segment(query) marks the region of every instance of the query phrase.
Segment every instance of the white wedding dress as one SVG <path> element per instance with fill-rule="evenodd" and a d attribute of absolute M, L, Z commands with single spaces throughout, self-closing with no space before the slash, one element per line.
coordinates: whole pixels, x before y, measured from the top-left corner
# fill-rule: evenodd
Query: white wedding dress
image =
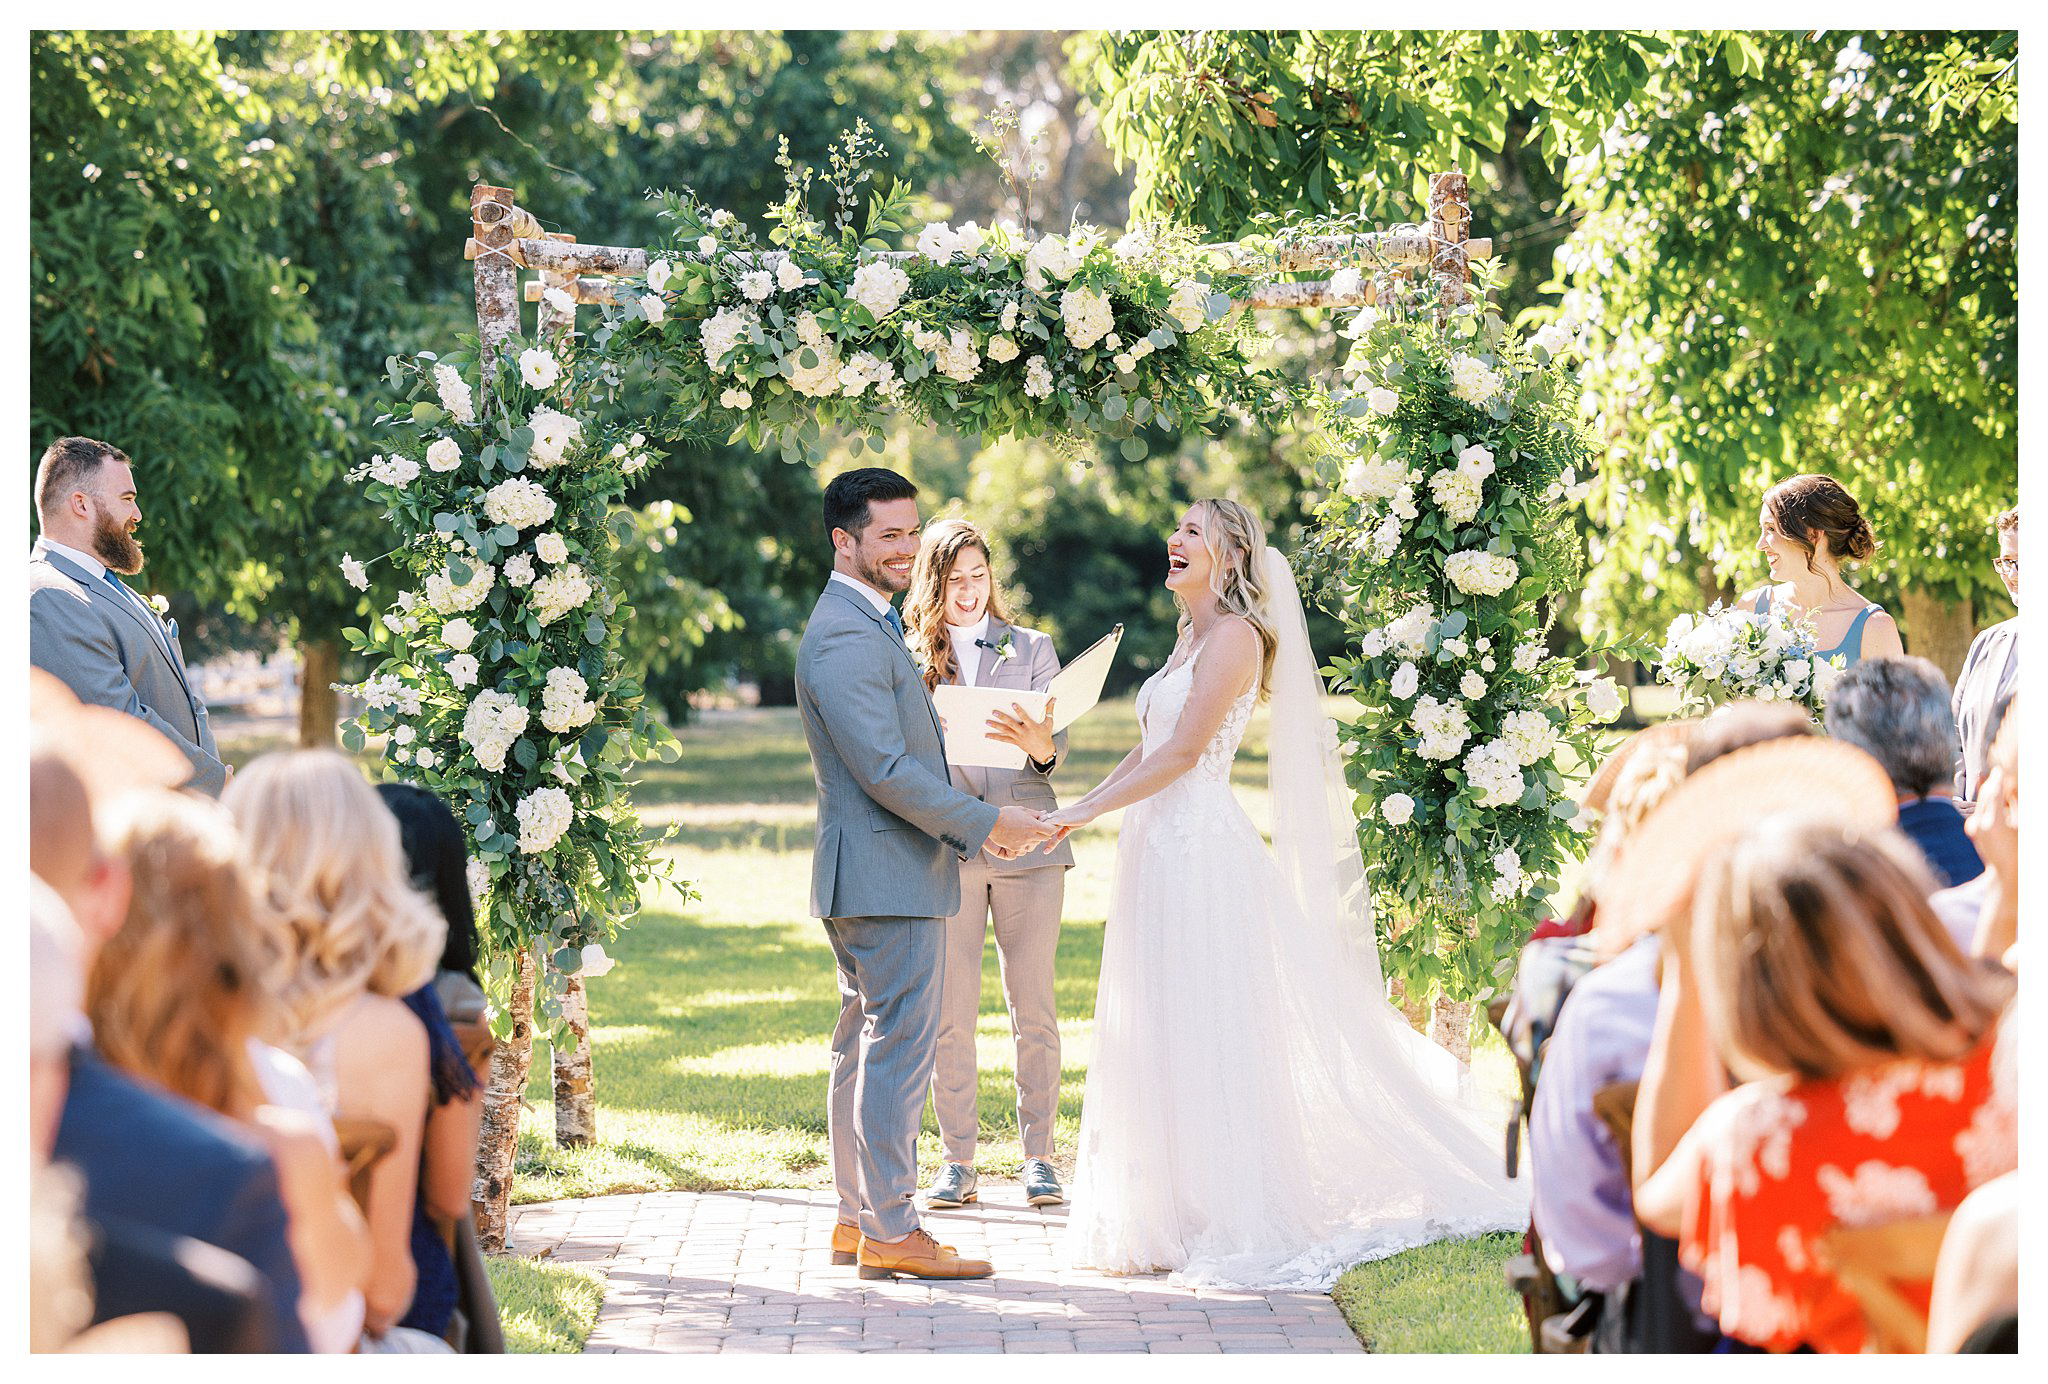
<path fill-rule="evenodd" d="M 1272 746 L 1276 858 L 1233 794 L 1228 775 L 1257 700 L 1256 688 L 1237 701 L 1193 770 L 1124 813 L 1107 922 L 1067 1244 L 1069 1262 L 1119 1274 L 1171 1270 L 1178 1284 L 1324 1291 L 1347 1266 L 1435 1240 L 1527 1225 L 1527 1191 L 1504 1176 L 1504 1115 L 1474 1097 L 1468 1069 L 1410 1027 L 1384 996 L 1350 807 L 1291 575 L 1277 553 L 1268 553 L 1281 646 L 1275 670 Z M 1146 754 L 1168 741 L 1192 690 L 1197 654 L 1146 682 L 1137 703 Z"/>

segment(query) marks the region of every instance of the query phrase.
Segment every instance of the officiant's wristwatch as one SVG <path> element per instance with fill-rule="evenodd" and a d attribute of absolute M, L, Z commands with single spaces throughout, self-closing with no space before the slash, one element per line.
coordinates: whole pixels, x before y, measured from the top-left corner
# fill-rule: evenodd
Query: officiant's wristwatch
<path fill-rule="evenodd" d="M 1027 755 L 1027 761 L 1033 770 L 1041 775 L 1049 775 L 1057 765 L 1058 760 L 1056 752 L 1053 758 L 1042 763 Z"/>

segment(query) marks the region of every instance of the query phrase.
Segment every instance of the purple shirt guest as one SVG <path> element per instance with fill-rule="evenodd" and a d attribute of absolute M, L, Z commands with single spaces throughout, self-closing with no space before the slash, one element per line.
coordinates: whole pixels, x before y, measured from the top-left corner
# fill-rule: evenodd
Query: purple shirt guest
<path fill-rule="evenodd" d="M 1529 1119 L 1533 1221 L 1551 1271 L 1574 1278 L 1590 1291 L 1609 1292 L 1636 1277 L 1640 1270 L 1641 1247 L 1631 1202 L 1630 1174 L 1612 1137 L 1593 1109 L 1593 1096 L 1606 1086 L 1640 1079 L 1651 1044 L 1659 1000 L 1658 938 L 1646 934 L 1619 956 L 1582 977 L 1568 996 L 1546 1049 Z"/>

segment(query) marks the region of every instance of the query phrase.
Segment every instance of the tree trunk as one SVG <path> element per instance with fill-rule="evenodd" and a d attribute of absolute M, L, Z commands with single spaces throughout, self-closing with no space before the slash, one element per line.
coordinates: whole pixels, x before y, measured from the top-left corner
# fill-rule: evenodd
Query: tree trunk
<path fill-rule="evenodd" d="M 555 1108 L 555 1137 L 558 1145 L 564 1147 L 592 1145 L 595 1138 L 594 1078 L 589 1030 L 587 995 L 581 975 L 568 975 L 561 1003 L 562 1018 L 575 1046 L 555 1046 L 552 1059 Z"/>
<path fill-rule="evenodd" d="M 1971 600 L 1951 601 L 1917 590 L 1902 590 L 1900 595 L 1902 632 L 1909 653 L 1933 661 L 1951 682 L 1958 676 L 1975 633 L 1974 604 Z"/>
<path fill-rule="evenodd" d="M 497 1047 L 493 1055 L 477 1156 L 477 1171 L 472 1193 L 480 1247 L 487 1252 L 503 1252 L 506 1243 L 518 1128 L 532 1057 L 536 964 L 531 948 L 522 948 L 515 956 L 516 971 L 509 1008 L 513 1026 L 509 1037 Z"/>
<path fill-rule="evenodd" d="M 1460 1061 L 1469 1064 L 1471 1056 L 1471 1029 L 1475 1004 L 1470 1001 L 1454 1001 L 1440 993 L 1436 998 L 1429 1033 L 1430 1038 L 1448 1051 Z"/>
<path fill-rule="evenodd" d="M 1396 977 L 1389 983 L 1389 999 L 1403 1014 L 1412 1027 L 1419 1032 L 1427 1032 L 1430 1012 L 1427 1000 L 1422 997 L 1409 995 L 1404 978 Z"/>
<path fill-rule="evenodd" d="M 339 678 L 340 646 L 333 639 L 303 639 L 300 645 L 302 661 L 298 743 L 301 749 L 332 748 L 336 745 L 336 728 L 339 717 L 338 695 L 332 686 Z"/>

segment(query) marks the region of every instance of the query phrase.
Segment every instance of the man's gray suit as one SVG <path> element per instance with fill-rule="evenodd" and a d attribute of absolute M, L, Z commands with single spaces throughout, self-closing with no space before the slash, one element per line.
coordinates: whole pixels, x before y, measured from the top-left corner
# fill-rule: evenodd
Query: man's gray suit
<path fill-rule="evenodd" d="M 820 795 L 810 911 L 823 920 L 835 954 L 842 1004 L 832 1043 L 828 1124 L 842 1222 L 855 1218 L 870 1239 L 895 1241 L 917 1227 L 915 1143 L 932 1069 L 946 918 L 960 907 L 959 861 L 981 850 L 1000 810 L 951 786 L 938 719 L 918 669 L 898 633 L 860 592 L 835 581 L 820 595 L 796 657 L 796 693 Z"/>
<path fill-rule="evenodd" d="M 194 775 L 187 786 L 217 797 L 226 783 L 226 769 L 219 756 L 204 704 L 191 689 L 178 639 L 170 627 L 141 604 L 139 597 L 117 593 L 102 578 L 39 539 L 32 548 L 30 563 L 30 662 L 62 680 L 83 703 L 111 707 L 141 718 L 176 743 L 193 763 Z"/>
<path fill-rule="evenodd" d="M 2016 687 L 2018 676 L 2019 618 L 2015 617 L 1981 631 L 1972 643 L 1952 694 L 1952 707 L 1958 730 L 1959 750 L 1956 768 L 1957 796 L 1973 802 L 1978 798 L 1988 767 L 1990 717 L 1999 699 Z"/>

